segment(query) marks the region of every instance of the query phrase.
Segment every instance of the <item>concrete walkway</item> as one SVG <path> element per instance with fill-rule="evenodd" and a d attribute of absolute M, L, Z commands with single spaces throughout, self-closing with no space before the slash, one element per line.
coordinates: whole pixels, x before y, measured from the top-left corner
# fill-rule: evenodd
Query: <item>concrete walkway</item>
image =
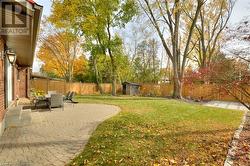
<path fill-rule="evenodd" d="M 206 106 L 215 107 L 229 109 L 244 111 L 245 111 L 249 110 L 240 103 L 236 102 L 232 102 L 218 101 L 212 101 L 202 104 Z"/>
<path fill-rule="evenodd" d="M 0 165 L 30 166 L 43 165 L 53 165 L 60 166 L 66 164 L 78 154 L 82 151 L 91 134 L 100 123 L 110 117 L 118 113 L 120 109 L 118 107 L 106 105 L 88 104 L 77 104 L 75 105 L 67 104 L 64 111 L 61 109 L 55 109 L 51 112 L 47 111 L 41 112 L 31 112 L 31 110 L 21 111 L 17 117 L 18 110 L 9 111 L 8 115 L 10 120 L 15 119 L 6 124 L 9 126 L 0 139 Z M 10 114 L 16 114 L 14 116 Z"/>

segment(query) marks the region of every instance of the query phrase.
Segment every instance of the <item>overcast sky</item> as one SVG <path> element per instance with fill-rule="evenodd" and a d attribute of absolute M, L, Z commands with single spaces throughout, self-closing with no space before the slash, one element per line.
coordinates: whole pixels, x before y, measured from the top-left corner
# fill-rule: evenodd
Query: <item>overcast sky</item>
<path fill-rule="evenodd" d="M 232 15 L 230 19 L 230 24 L 233 24 L 238 22 L 242 19 L 247 16 L 250 16 L 250 0 L 238 0 L 235 5 Z"/>
<path fill-rule="evenodd" d="M 237 0 L 237 1 L 234 8 L 232 15 L 230 19 L 229 24 L 232 25 L 238 22 L 242 19 L 247 16 L 250 16 L 250 0 Z M 38 4 L 43 6 L 43 15 L 44 15 L 48 16 L 51 12 L 51 0 L 35 0 Z M 40 67 L 38 66 L 40 66 L 38 61 L 36 57 L 34 64 L 34 72 L 38 72 Z"/>
<path fill-rule="evenodd" d="M 236 4 L 230 20 L 230 23 L 236 23 L 240 20 L 246 16 L 249 16 L 250 14 L 250 0 L 237 0 L 237 2 Z M 45 15 L 49 15 L 51 11 L 51 0 L 36 0 L 37 3 L 43 6 L 44 6 L 43 13 Z"/>

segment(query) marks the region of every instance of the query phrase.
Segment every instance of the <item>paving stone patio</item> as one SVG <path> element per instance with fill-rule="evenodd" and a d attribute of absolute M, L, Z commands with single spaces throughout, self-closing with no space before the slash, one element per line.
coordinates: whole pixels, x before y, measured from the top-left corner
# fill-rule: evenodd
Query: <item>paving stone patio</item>
<path fill-rule="evenodd" d="M 67 164 L 72 159 L 83 149 L 91 134 L 100 123 L 110 117 L 118 113 L 120 109 L 117 107 L 108 105 L 88 104 L 74 104 L 76 105 L 67 104 L 64 111 L 61 109 L 55 109 L 51 112 L 47 111 L 39 112 L 33 112 L 30 110 L 25 110 L 21 111 L 17 109 L 10 111 L 7 116 L 9 119 L 8 127 L 0 139 L 0 166 L 4 165 L 25 166 L 48 165 L 54 165 L 58 166 Z"/>
<path fill-rule="evenodd" d="M 244 111 L 247 111 L 247 108 L 242 105 L 241 103 L 235 102 L 217 101 L 212 101 L 202 104 L 206 106 L 215 107 L 229 109 Z"/>

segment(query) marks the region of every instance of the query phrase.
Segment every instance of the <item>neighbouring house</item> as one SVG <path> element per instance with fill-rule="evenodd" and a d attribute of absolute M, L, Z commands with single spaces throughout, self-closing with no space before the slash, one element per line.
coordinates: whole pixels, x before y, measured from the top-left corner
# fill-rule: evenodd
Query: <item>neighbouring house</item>
<path fill-rule="evenodd" d="M 122 83 L 123 87 L 123 94 L 126 95 L 130 95 L 132 96 L 139 95 L 139 92 L 140 84 L 128 82 L 124 82 Z"/>
<path fill-rule="evenodd" d="M 5 116 L 7 111 L 9 107 L 15 106 L 16 101 L 20 98 L 28 98 L 29 94 L 30 82 L 29 84 L 31 70 L 33 63 L 34 55 L 37 41 L 38 37 L 38 33 L 40 25 L 41 16 L 43 7 L 39 5 L 32 0 L 1 0 L 0 11 L 0 76 L 0 135 L 2 134 L 5 128 Z"/>

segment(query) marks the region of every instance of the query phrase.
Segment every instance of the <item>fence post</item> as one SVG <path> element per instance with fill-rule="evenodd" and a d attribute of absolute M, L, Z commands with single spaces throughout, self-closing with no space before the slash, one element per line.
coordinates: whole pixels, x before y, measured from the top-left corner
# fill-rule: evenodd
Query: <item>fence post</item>
<path fill-rule="evenodd" d="M 81 94 L 81 82 L 78 84 L 79 88 L 78 87 L 79 90 L 78 94 Z"/>
<path fill-rule="evenodd" d="M 221 87 L 220 85 L 219 87 L 219 91 L 218 96 L 218 100 L 220 100 Z"/>
<path fill-rule="evenodd" d="M 96 85 L 97 87 L 96 83 L 94 83 L 93 90 L 93 94 L 97 93 L 96 92 Z"/>
<path fill-rule="evenodd" d="M 71 88 L 71 82 L 68 82 L 69 86 L 69 90 L 72 91 Z"/>
<path fill-rule="evenodd" d="M 47 85 L 46 92 L 44 93 L 48 93 L 49 89 L 49 79 L 47 79 Z"/>
<path fill-rule="evenodd" d="M 79 86 L 80 84 L 80 90 L 79 94 L 82 95 L 82 82 L 80 82 Z"/>
<path fill-rule="evenodd" d="M 64 87 L 64 94 L 68 93 L 66 91 L 66 83 L 65 79 L 63 83 Z"/>

